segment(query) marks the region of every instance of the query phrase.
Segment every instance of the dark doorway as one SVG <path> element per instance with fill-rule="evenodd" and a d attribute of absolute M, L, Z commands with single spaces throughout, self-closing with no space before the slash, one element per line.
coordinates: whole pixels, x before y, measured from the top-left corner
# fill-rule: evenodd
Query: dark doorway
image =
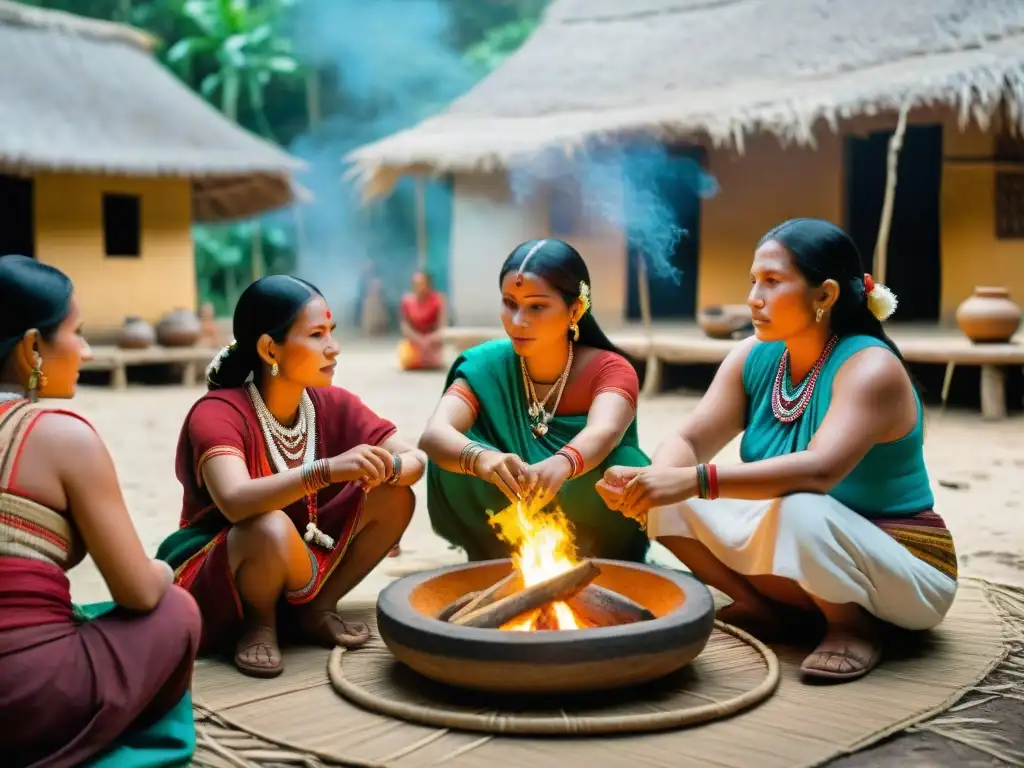
<path fill-rule="evenodd" d="M 671 270 L 652 268 L 648 261 L 647 271 L 652 317 L 656 320 L 691 319 L 695 317 L 698 276 L 701 206 L 700 190 L 707 186 L 706 153 L 702 147 L 666 147 L 655 151 L 641 150 L 631 157 L 627 154 L 625 165 L 625 196 L 624 203 L 627 243 L 627 317 L 631 320 L 641 319 L 637 265 L 642 252 L 660 251 Z M 673 245 L 667 233 L 674 225 L 683 233 Z"/>
<path fill-rule="evenodd" d="M 22 177 L 0 174 L 0 255 L 21 254 L 35 259 L 34 183 L 32 179 Z"/>
<path fill-rule="evenodd" d="M 941 298 L 940 201 L 943 154 L 942 125 L 922 126 L 908 126 L 899 157 L 897 183 L 890 234 L 888 240 L 885 282 L 899 298 L 899 306 L 893 321 L 936 321 L 940 318 Z M 874 252 L 880 222 L 886 183 L 888 146 L 892 131 L 873 132 L 866 137 L 847 137 L 845 146 L 846 226 L 861 252 L 866 268 L 875 273 Z"/>

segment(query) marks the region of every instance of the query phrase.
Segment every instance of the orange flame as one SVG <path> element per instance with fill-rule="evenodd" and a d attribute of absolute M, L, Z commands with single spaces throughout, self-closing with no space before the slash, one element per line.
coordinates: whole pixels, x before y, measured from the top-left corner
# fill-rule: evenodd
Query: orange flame
<path fill-rule="evenodd" d="M 524 587 L 529 587 L 572 569 L 578 562 L 569 521 L 559 507 L 546 512 L 540 505 L 520 500 L 502 511 L 490 517 L 490 523 L 497 529 L 499 537 L 515 548 L 512 558 L 513 564 L 523 577 Z M 563 630 L 581 628 L 571 608 L 565 602 L 557 602 L 550 606 L 554 615 L 546 617 L 545 625 L 554 624 L 556 629 Z M 506 624 L 501 629 L 512 631 L 536 631 L 545 609 L 539 609 L 524 617 Z"/>

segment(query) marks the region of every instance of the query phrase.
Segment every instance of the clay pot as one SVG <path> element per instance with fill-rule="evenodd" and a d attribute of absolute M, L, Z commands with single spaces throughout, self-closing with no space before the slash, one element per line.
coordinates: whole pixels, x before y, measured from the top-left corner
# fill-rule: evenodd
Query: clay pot
<path fill-rule="evenodd" d="M 196 313 L 185 309 L 177 309 L 164 316 L 156 326 L 156 334 L 158 343 L 162 346 L 169 347 L 183 347 L 194 346 L 201 336 L 203 331 L 202 324 Z"/>
<path fill-rule="evenodd" d="M 117 346 L 122 349 L 147 349 L 156 342 L 156 333 L 153 327 L 140 317 L 132 316 L 126 318 L 117 336 Z"/>
<path fill-rule="evenodd" d="M 1021 308 L 1012 301 L 1008 289 L 1000 287 L 975 287 L 973 294 L 960 304 L 956 312 L 956 318 L 961 331 L 972 341 L 978 343 L 1008 343 L 1021 325 Z"/>
<path fill-rule="evenodd" d="M 753 332 L 750 309 L 746 304 L 711 305 L 699 311 L 698 323 L 704 333 L 711 338 L 720 339 L 729 339 L 748 336 Z"/>

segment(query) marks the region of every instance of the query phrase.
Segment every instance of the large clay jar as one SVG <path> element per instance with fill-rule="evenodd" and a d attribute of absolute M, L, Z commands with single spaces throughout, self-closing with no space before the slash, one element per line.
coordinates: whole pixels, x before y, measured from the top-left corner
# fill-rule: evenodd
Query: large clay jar
<path fill-rule="evenodd" d="M 185 309 L 177 309 L 162 317 L 156 328 L 157 341 L 161 346 L 170 347 L 183 347 L 194 346 L 200 338 L 203 331 L 202 324 L 196 313 Z"/>
<path fill-rule="evenodd" d="M 972 341 L 978 343 L 1004 343 L 1010 341 L 1020 326 L 1021 322 L 1021 308 L 1012 301 L 1008 289 L 1000 287 L 975 287 L 973 294 L 959 305 L 956 314 L 958 324 L 963 333 Z"/>
<path fill-rule="evenodd" d="M 153 345 L 156 340 L 156 333 L 152 326 L 140 317 L 132 316 L 126 318 L 122 327 L 119 331 L 117 337 L 117 346 L 122 349 L 145 349 Z"/>
<path fill-rule="evenodd" d="M 752 334 L 752 324 L 750 308 L 745 304 L 727 304 L 725 305 L 712 305 L 701 310 L 698 315 L 698 324 L 708 337 L 716 339 L 731 339 Z"/>

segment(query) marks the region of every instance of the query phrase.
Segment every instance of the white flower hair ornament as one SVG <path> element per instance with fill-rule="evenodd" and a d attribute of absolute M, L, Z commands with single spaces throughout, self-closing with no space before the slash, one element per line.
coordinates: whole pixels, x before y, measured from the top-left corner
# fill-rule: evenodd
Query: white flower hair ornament
<path fill-rule="evenodd" d="M 865 295 L 868 309 L 879 321 L 883 322 L 893 315 L 898 306 L 898 300 L 895 294 L 886 286 L 875 282 L 870 274 L 865 273 L 864 278 Z"/>
<path fill-rule="evenodd" d="M 209 365 L 206 370 L 206 377 L 208 384 L 211 380 L 211 375 L 219 372 L 222 362 L 228 354 L 236 348 L 236 341 L 232 340 L 232 342 L 224 347 L 218 352 Z"/>

